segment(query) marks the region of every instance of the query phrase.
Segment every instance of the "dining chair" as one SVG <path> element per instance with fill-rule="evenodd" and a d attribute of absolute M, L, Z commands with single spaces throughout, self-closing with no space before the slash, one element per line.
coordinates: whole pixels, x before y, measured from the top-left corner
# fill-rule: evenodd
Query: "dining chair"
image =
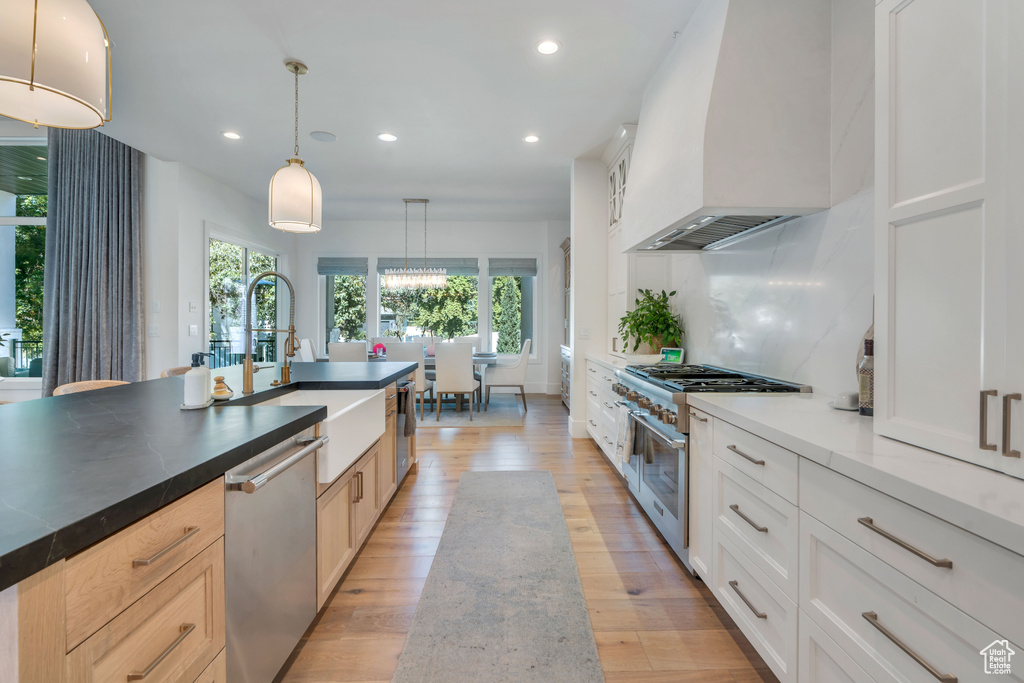
<path fill-rule="evenodd" d="M 316 362 L 317 358 L 316 349 L 311 338 L 300 338 L 295 350 L 297 355 L 297 360 L 300 362 Z"/>
<path fill-rule="evenodd" d="M 469 403 L 470 418 L 472 422 L 473 400 L 474 395 L 479 395 L 480 382 L 473 378 L 473 353 L 471 344 L 449 343 L 435 346 L 436 372 L 435 384 L 437 418 L 439 422 L 443 394 L 469 394 Z"/>
<path fill-rule="evenodd" d="M 169 368 L 161 372 L 161 378 L 184 375 L 186 373 L 191 370 L 191 366 L 179 366 L 175 367 Z"/>
<path fill-rule="evenodd" d="M 492 387 L 518 387 L 522 400 L 525 414 L 527 410 L 524 387 L 526 374 L 528 367 L 528 361 L 531 344 L 531 339 L 526 339 L 523 344 L 522 350 L 518 360 L 515 364 L 493 366 L 488 368 L 486 374 L 486 398 L 484 404 L 484 411 L 488 408 L 490 391 Z"/>
<path fill-rule="evenodd" d="M 56 387 L 53 392 L 53 396 L 57 396 L 94 390 L 104 388 L 129 384 L 130 382 L 114 380 L 89 380 L 69 383 Z"/>
<path fill-rule="evenodd" d="M 351 342 L 333 342 L 328 344 L 328 354 L 330 362 L 367 362 L 368 358 L 367 351 L 367 346 L 365 341 L 355 341 Z"/>
<path fill-rule="evenodd" d="M 386 345 L 388 361 L 411 362 L 417 362 L 417 367 L 415 373 L 415 392 L 419 399 L 421 421 L 423 420 L 424 412 L 425 395 L 429 390 L 431 403 L 433 402 L 434 394 L 434 383 L 425 377 L 424 360 L 424 344 L 420 342 L 391 342 Z"/>

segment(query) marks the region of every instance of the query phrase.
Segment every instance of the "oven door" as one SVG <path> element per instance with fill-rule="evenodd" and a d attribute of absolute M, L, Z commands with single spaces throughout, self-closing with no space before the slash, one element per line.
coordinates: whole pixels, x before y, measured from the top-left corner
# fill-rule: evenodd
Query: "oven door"
<path fill-rule="evenodd" d="M 687 468 L 686 440 L 684 435 L 674 436 L 667 435 L 651 422 L 647 414 L 636 415 L 636 431 L 634 451 L 638 453 L 639 481 L 638 499 L 670 546 L 680 555 L 688 545 L 688 536 L 686 528 Z"/>

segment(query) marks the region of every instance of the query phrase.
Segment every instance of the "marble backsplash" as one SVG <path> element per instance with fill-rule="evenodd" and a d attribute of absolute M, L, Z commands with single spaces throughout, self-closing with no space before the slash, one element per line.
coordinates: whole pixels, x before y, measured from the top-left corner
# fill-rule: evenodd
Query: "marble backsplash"
<path fill-rule="evenodd" d="M 673 256 L 671 277 L 672 289 L 678 290 L 674 306 L 682 315 L 686 334 L 684 341 L 689 361 L 721 366 L 809 384 L 818 392 L 831 395 L 857 389 L 855 368 L 861 339 L 872 323 L 873 295 L 873 191 L 864 191 L 826 211 L 794 220 L 720 250 Z"/>

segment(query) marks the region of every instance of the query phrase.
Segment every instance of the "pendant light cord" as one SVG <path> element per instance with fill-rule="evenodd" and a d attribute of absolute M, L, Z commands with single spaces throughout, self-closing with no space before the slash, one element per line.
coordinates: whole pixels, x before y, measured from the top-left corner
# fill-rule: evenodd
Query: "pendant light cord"
<path fill-rule="evenodd" d="M 427 204 L 428 203 L 424 202 L 424 266 L 424 272 L 427 268 Z"/>
<path fill-rule="evenodd" d="M 294 135 L 294 156 L 299 157 L 298 127 L 299 107 L 299 67 L 297 64 L 293 69 L 295 77 L 295 105 L 294 116 L 295 120 Z"/>
<path fill-rule="evenodd" d="M 408 271 L 408 205 L 409 201 L 404 201 L 405 207 L 405 270 Z"/>

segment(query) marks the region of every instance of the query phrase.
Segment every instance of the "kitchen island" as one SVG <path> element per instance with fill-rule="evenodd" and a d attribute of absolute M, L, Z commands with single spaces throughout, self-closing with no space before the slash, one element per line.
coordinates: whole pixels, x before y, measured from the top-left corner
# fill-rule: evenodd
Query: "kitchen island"
<path fill-rule="evenodd" d="M 263 406 L 251 404 L 300 389 L 381 389 L 413 371 L 415 363 L 386 363 L 293 363 L 291 384 L 272 388 L 271 382 L 280 377 L 279 364 L 266 364 L 255 376 L 253 396 L 241 397 L 241 370 L 239 366 L 217 370 L 237 392 L 234 400 L 200 411 L 182 411 L 183 377 L 164 378 L 88 392 L 10 404 L 0 410 L 0 563 L 0 591 L 93 544 L 208 483 L 267 448 L 309 428 L 328 417 L 324 406 Z"/>

